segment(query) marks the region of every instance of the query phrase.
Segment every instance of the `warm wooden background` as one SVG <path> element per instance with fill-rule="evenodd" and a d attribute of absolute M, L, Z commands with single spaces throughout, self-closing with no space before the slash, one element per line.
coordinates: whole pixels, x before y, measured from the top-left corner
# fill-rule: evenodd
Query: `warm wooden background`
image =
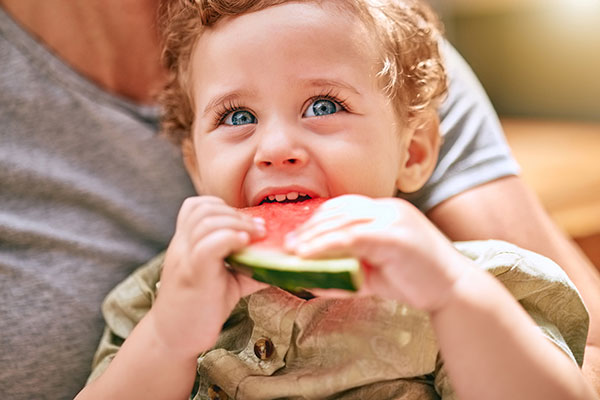
<path fill-rule="evenodd" d="M 540 197 L 545 207 L 560 227 L 572 236 L 596 266 L 600 269 L 600 123 L 557 122 L 545 120 L 513 119 L 503 118 L 502 123 L 514 155 L 522 167 L 522 176 L 534 189 Z"/>
<path fill-rule="evenodd" d="M 600 78 L 600 0 L 429 0 L 442 18 L 447 36 L 469 63 L 478 76 L 502 120 L 515 156 L 522 166 L 524 177 L 537 192 L 546 208 L 558 224 L 570 234 L 600 269 Z"/>

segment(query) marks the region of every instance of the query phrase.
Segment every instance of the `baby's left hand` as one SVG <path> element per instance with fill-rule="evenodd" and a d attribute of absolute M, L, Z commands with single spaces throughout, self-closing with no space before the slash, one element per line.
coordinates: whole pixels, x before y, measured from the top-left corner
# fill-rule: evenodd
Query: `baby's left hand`
<path fill-rule="evenodd" d="M 359 294 L 372 295 L 399 300 L 426 311 L 433 312 L 442 306 L 456 280 L 469 266 L 471 261 L 458 252 L 436 227 L 417 209 L 407 201 L 395 198 L 374 199 L 357 195 L 345 195 L 326 201 L 310 219 L 286 240 L 287 249 L 302 257 L 315 258 L 353 256 L 361 260 L 365 269 L 365 280 Z"/>

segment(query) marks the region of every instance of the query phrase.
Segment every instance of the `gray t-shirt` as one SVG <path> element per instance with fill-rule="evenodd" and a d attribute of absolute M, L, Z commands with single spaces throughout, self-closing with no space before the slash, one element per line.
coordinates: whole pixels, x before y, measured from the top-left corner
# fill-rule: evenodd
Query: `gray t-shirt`
<path fill-rule="evenodd" d="M 447 199 L 469 189 L 505 176 L 519 174 L 519 167 L 512 157 L 497 116 L 481 85 L 468 65 L 449 43 L 444 42 L 442 48 L 449 81 L 448 95 L 439 111 L 443 141 L 437 165 L 432 175 L 424 187 L 419 192 L 401 196 L 410 201 L 425 212 Z"/>
<path fill-rule="evenodd" d="M 138 266 L 166 247 L 173 232 L 177 212 L 184 198 L 193 194 L 193 189 L 183 169 L 178 149 L 157 134 L 158 109 L 135 104 L 106 92 L 75 72 L 20 27 L 0 7 L 0 398 L 5 399 L 71 399 L 84 384 L 103 328 L 99 305 L 108 291 Z M 469 69 L 452 50 L 447 50 L 453 81 L 449 99 L 444 106 L 442 127 L 447 132 L 438 168 L 427 186 L 409 198 L 424 210 L 457 193 L 487 181 L 517 172 L 492 109 Z"/>
<path fill-rule="evenodd" d="M 23 31 L 0 9 L 0 399 L 71 399 L 83 385 L 89 372 L 94 350 L 100 338 L 103 324 L 100 314 L 100 304 L 106 293 L 136 267 L 147 261 L 166 246 L 174 229 L 177 212 L 183 198 L 194 193 L 181 164 L 179 150 L 157 134 L 158 109 L 137 105 L 103 91 L 68 67 Z"/>

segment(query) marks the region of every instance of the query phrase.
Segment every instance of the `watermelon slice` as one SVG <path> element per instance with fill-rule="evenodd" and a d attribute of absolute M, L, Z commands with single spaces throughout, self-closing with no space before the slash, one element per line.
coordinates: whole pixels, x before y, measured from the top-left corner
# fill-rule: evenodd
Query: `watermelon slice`
<path fill-rule="evenodd" d="M 306 221 L 326 199 L 311 199 L 300 202 L 266 203 L 241 210 L 254 217 L 262 217 L 265 221 L 266 235 L 261 239 L 253 242 L 242 250 L 229 256 L 226 261 L 235 268 L 250 274 L 256 280 L 280 287 L 287 290 L 296 291 L 313 288 L 335 288 L 355 291 L 359 288 L 362 281 L 362 272 L 359 261 L 355 258 L 305 259 L 287 253 L 284 249 L 285 236 Z"/>

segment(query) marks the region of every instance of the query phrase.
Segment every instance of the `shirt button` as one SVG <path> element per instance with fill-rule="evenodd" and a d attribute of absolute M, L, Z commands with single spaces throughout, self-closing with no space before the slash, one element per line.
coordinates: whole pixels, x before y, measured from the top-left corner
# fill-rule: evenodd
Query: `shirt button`
<path fill-rule="evenodd" d="M 266 338 L 259 338 L 255 343 L 254 348 L 254 352 L 257 358 L 264 361 L 269 359 L 272 355 L 274 351 L 274 346 L 270 339 Z"/>
<path fill-rule="evenodd" d="M 208 388 L 207 393 L 208 395 L 211 400 L 227 400 L 229 399 L 228 395 L 218 386 L 216 385 L 212 385 Z"/>

